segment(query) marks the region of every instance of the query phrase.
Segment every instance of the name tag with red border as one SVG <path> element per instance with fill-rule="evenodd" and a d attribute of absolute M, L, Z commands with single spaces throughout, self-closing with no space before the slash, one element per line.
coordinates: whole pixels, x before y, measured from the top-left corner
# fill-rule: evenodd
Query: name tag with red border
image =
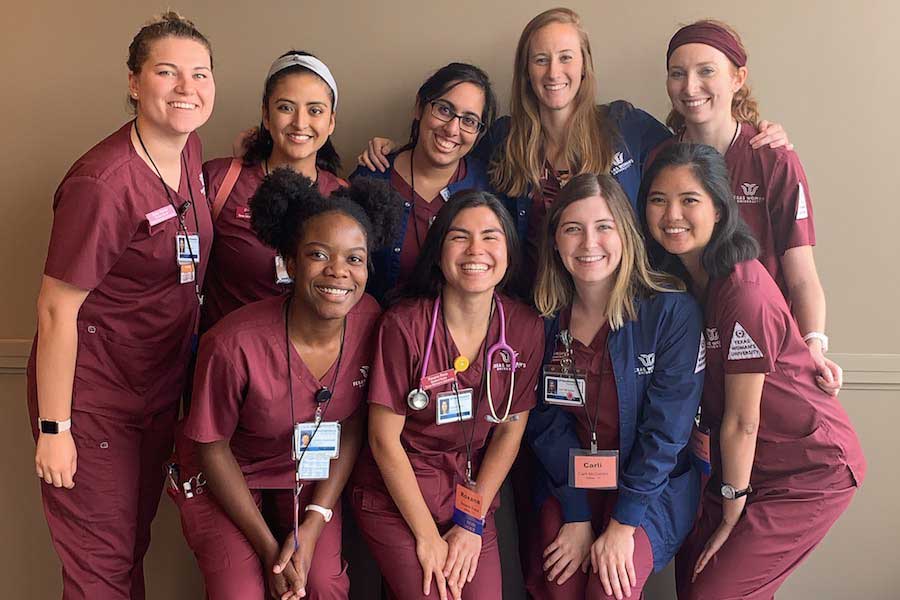
<path fill-rule="evenodd" d="M 606 450 L 592 451 L 588 449 L 572 448 L 570 452 L 569 467 L 569 486 L 584 489 L 607 490 L 615 490 L 618 486 L 618 476 L 619 454 L 618 450 Z"/>

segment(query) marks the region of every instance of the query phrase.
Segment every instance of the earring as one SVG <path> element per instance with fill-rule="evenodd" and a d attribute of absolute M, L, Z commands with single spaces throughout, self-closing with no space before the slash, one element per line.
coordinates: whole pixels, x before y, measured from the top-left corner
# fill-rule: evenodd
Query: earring
<path fill-rule="evenodd" d="M 136 100 L 138 98 L 138 94 L 136 92 L 132 92 L 131 97 Z"/>

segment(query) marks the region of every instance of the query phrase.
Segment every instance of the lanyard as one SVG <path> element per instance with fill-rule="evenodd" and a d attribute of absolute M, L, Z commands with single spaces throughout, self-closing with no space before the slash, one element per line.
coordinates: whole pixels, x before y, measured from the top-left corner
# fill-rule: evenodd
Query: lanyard
<path fill-rule="evenodd" d="M 462 429 L 466 453 L 466 478 L 469 485 L 475 484 L 472 475 L 472 451 L 477 421 L 478 407 L 485 388 L 487 372 L 491 367 L 487 361 L 487 348 L 488 342 L 487 338 L 493 316 L 494 299 L 493 298 L 485 338 L 482 344 L 482 376 L 477 397 L 473 399 L 472 418 L 472 425 L 468 434 L 462 418 L 461 402 L 459 396 L 459 390 L 458 381 L 454 381 L 452 386 L 457 402 L 457 419 Z M 441 311 L 441 315 L 445 337 L 445 346 L 448 358 L 452 356 L 451 339 L 443 311 Z"/>
<path fill-rule="evenodd" d="M 199 235 L 199 221 L 190 180 L 190 175 L 187 171 L 187 165 L 183 153 L 181 157 L 183 170 L 187 175 L 190 200 L 180 207 L 176 207 L 169 190 L 169 186 L 165 182 L 160 171 L 148 150 L 143 140 L 135 118 L 133 125 L 137 137 L 142 149 L 149 160 L 159 179 L 165 192 L 168 203 L 176 211 L 180 227 L 185 237 L 188 250 L 191 256 L 191 261 L 194 272 L 194 286 L 198 304 L 202 306 L 204 298 L 200 291 L 198 266 L 194 256 L 199 255 L 192 250 L 189 234 L 185 224 L 184 214 L 189 206 L 193 209 L 196 229 Z"/>
<path fill-rule="evenodd" d="M 593 416 L 588 406 L 587 398 L 582 398 L 580 388 L 577 383 L 577 376 L 574 372 L 575 364 L 574 353 L 572 349 L 572 344 L 574 339 L 569 330 L 566 329 L 559 332 L 557 338 L 563 345 L 565 349 L 565 355 L 564 359 L 567 363 L 563 363 L 564 369 L 567 364 L 573 368 L 573 376 L 576 378 L 575 391 L 584 410 L 585 425 L 589 428 L 591 435 L 591 451 L 596 452 L 598 448 L 596 428 L 598 423 L 601 409 L 599 396 L 602 392 L 602 387 L 604 368 L 608 353 L 608 344 L 604 344 L 601 358 L 598 387 L 598 396 L 597 403 Z M 585 369 L 585 386 L 587 392 L 587 378 L 589 374 L 589 369 Z"/>
<path fill-rule="evenodd" d="M 340 369 L 344 344 L 344 338 L 346 323 L 346 319 L 342 326 L 338 358 L 332 378 L 331 388 L 323 386 L 317 391 L 314 397 L 316 408 L 314 421 L 315 425 L 311 438 L 314 438 L 318 430 L 333 397 L 333 392 Z M 292 367 L 292 356 L 289 332 L 290 306 L 294 296 L 290 294 L 285 303 L 285 343 L 291 424 L 291 454 L 293 454 L 294 442 L 293 438 L 296 421 L 294 407 L 294 401 Z M 299 546 L 299 496 L 304 485 L 299 481 L 299 466 L 307 450 L 308 444 L 295 459 L 294 464 L 295 483 L 293 498 L 294 535 L 295 551 Z"/>

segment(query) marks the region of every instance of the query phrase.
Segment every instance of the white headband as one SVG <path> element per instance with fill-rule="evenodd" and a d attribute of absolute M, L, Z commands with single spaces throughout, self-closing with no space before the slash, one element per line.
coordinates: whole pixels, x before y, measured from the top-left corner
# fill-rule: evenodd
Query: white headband
<path fill-rule="evenodd" d="M 292 66 L 301 66 L 308 69 L 323 79 L 332 91 L 334 97 L 333 106 L 333 110 L 337 110 L 338 96 L 337 84 L 328 67 L 320 60 L 312 56 L 293 54 L 289 54 L 274 61 L 269 70 L 266 80 L 268 81 L 273 75 L 282 70 Z"/>

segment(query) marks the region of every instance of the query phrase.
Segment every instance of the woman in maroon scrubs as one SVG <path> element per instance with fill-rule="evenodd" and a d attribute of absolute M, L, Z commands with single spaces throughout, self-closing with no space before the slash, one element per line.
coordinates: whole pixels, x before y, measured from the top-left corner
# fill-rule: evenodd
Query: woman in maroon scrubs
<path fill-rule="evenodd" d="M 708 431 L 713 473 L 702 497 L 702 516 L 677 556 L 679 599 L 771 599 L 788 576 L 815 547 L 847 507 L 865 474 L 865 459 L 849 419 L 839 402 L 816 385 L 816 367 L 780 289 L 762 264 L 756 260 L 758 246 L 740 215 L 731 189 L 725 160 L 713 147 L 680 143 L 664 150 L 655 160 L 639 195 L 652 252 L 660 266 L 685 280 L 705 309 L 706 373 L 701 404 L 701 430 Z"/>
<path fill-rule="evenodd" d="M 826 302 L 813 255 L 815 236 L 811 198 L 805 172 L 797 154 L 789 149 L 750 145 L 761 128 L 758 105 L 748 86 L 747 52 L 738 34 L 724 22 L 701 20 L 681 28 L 670 40 L 667 53 L 667 90 L 673 106 L 666 123 L 676 132 L 676 137 L 664 143 L 663 147 L 677 140 L 712 145 L 725 157 L 741 216 L 748 225 L 760 247 L 759 261 L 766 267 L 787 300 L 817 366 L 819 386 L 834 395 L 841 388 L 841 368 L 826 357 L 828 339 L 825 334 Z"/>
<path fill-rule="evenodd" d="M 498 200 L 485 192 L 468 191 L 455 194 L 438 212 L 400 302 L 386 312 L 380 324 L 369 393 L 369 449 L 363 452 L 354 475 L 352 502 L 358 522 L 393 596 L 404 600 L 427 597 L 454 598 L 494 600 L 502 596 L 500 564 L 493 513 L 499 503 L 497 493 L 517 453 L 530 409 L 535 405 L 535 388 L 543 347 L 543 326 L 535 311 L 501 293 L 512 277 L 517 256 L 517 241 L 514 223 Z"/>
<path fill-rule="evenodd" d="M 215 235 L 204 293 L 206 300 L 202 314 L 201 331 L 205 331 L 230 312 L 250 302 L 286 293 L 290 290 L 290 280 L 286 275 L 283 258 L 260 241 L 250 228 L 249 200 L 265 176 L 279 167 L 286 166 L 314 181 L 319 192 L 326 197 L 347 182 L 337 176 L 341 161 L 329 137 L 334 131 L 338 96 L 337 83 L 326 64 L 306 52 L 290 51 L 273 61 L 266 78 L 262 102 L 262 123 L 248 141 L 248 147 L 243 158 L 220 158 L 204 163 L 203 170 L 213 208 Z"/>
<path fill-rule="evenodd" d="M 396 200 L 386 186 L 363 181 L 324 198 L 307 178 L 286 168 L 266 177 L 251 201 L 252 225 L 262 241 L 286 258 L 286 269 L 294 281 L 289 297 L 272 297 L 244 306 L 225 317 L 202 338 L 194 381 L 192 404 L 178 447 L 181 463 L 171 471 L 171 494 L 180 508 L 184 533 L 204 575 L 209 599 L 263 598 L 267 590 L 272 597 L 347 599 L 350 585 L 341 555 L 341 514 L 339 498 L 361 445 L 364 428 L 364 402 L 375 323 L 381 307 L 365 292 L 371 248 L 389 236 L 400 215 Z"/>
<path fill-rule="evenodd" d="M 173 431 L 197 322 L 201 287 L 213 233 L 201 175 L 201 146 L 194 131 L 209 119 L 215 96 L 209 41 L 188 21 L 170 11 L 138 31 L 129 48 L 129 93 L 137 117 L 90 150 L 74 164 L 58 188 L 54 201 L 54 220 L 37 308 L 38 330 L 28 368 L 28 402 L 37 446 L 35 460 L 51 537 L 61 561 L 65 598 L 144 598 L 142 560 L 149 544 L 150 529 L 163 483 L 163 464 L 171 449 Z"/>

